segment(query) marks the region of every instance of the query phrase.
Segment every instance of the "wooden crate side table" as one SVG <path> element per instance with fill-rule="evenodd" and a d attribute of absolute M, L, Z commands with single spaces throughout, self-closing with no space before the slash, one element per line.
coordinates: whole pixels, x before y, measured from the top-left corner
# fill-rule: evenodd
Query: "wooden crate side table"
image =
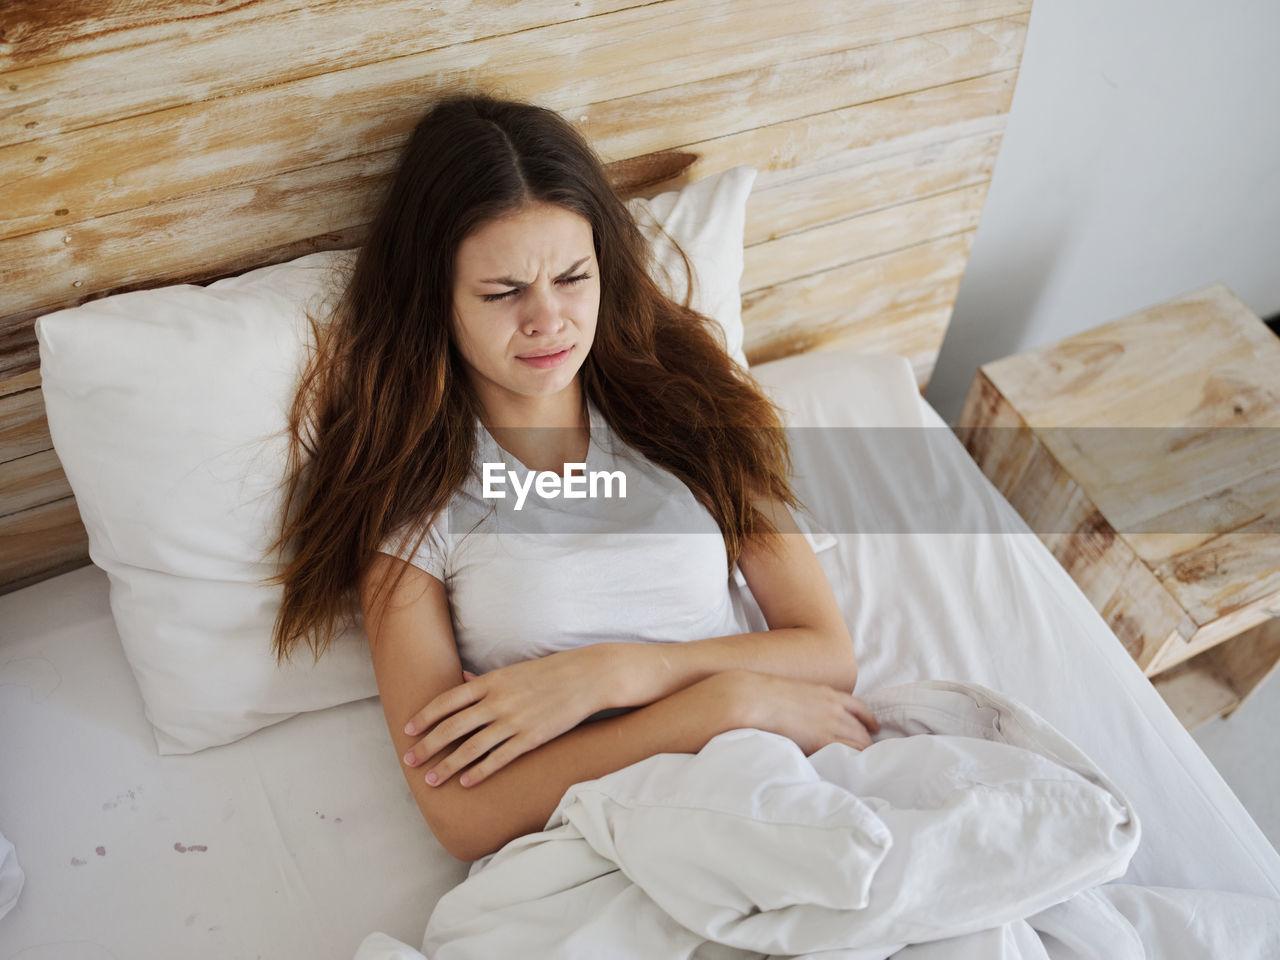
<path fill-rule="evenodd" d="M 1043 540 L 1188 727 L 1236 708 L 1280 660 L 1280 340 L 1223 284 L 1215 284 L 1038 349 L 985 364 L 976 376 L 955 431 L 984 472 Z"/>

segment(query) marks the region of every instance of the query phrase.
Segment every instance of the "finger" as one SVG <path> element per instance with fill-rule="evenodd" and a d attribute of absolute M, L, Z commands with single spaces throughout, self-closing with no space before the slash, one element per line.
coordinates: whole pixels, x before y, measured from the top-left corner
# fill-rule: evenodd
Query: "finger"
<path fill-rule="evenodd" d="M 484 757 L 507 738 L 508 734 L 494 730 L 492 725 L 474 736 L 427 772 L 425 776 L 426 782 L 432 786 L 440 786 L 456 773 Z M 473 771 L 466 771 L 461 780 L 463 786 L 468 786 L 475 782 Z"/>
<path fill-rule="evenodd" d="M 869 732 L 874 733 L 879 731 L 879 722 L 870 708 L 864 701 L 852 694 L 846 704 L 846 709 L 859 719 Z"/>
<path fill-rule="evenodd" d="M 464 670 L 463 673 L 464 682 L 468 682 L 477 678 L 478 675 L 473 673 L 469 671 Z"/>
<path fill-rule="evenodd" d="M 466 771 L 460 779 L 460 784 L 465 787 L 473 786 L 479 783 L 532 748 L 530 744 L 521 744 L 516 737 L 511 737 L 494 750 L 476 766 Z"/>
<path fill-rule="evenodd" d="M 430 729 L 429 733 L 410 748 L 404 759 L 408 765 L 413 766 L 444 750 L 449 744 L 462 739 L 491 723 L 494 718 L 481 706 L 474 706 L 448 717 Z"/>
<path fill-rule="evenodd" d="M 846 734 L 841 738 L 851 746 L 860 751 L 864 750 L 873 744 L 872 736 L 861 723 L 854 720 L 848 726 Z"/>
<path fill-rule="evenodd" d="M 469 684 L 465 683 L 446 690 L 431 701 L 420 711 L 411 717 L 404 728 L 406 734 L 413 735 L 426 730 L 448 716 L 474 703 L 483 696 L 483 691 Z"/>

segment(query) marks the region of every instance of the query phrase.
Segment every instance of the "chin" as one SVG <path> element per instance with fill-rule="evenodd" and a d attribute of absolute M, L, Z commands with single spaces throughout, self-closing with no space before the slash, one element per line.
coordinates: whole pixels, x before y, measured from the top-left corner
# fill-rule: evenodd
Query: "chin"
<path fill-rule="evenodd" d="M 572 384 L 575 374 L 567 377 L 557 378 L 553 381 L 548 380 L 538 384 L 533 384 L 525 392 L 534 396 L 551 396 L 562 392 Z"/>
<path fill-rule="evenodd" d="M 563 368 L 551 371 L 522 370 L 518 382 L 523 386 L 520 392 L 536 396 L 546 396 L 558 393 L 570 386 L 578 375 L 581 364 L 574 364 L 571 370 Z"/>

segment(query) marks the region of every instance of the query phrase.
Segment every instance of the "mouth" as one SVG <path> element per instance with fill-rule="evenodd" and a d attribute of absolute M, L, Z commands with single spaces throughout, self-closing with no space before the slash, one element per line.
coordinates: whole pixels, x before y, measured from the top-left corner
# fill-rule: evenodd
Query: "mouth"
<path fill-rule="evenodd" d="M 563 347 L 553 347 L 523 355 L 518 355 L 516 359 L 537 369 L 548 369 L 559 366 L 567 360 L 573 349 L 573 344 Z"/>

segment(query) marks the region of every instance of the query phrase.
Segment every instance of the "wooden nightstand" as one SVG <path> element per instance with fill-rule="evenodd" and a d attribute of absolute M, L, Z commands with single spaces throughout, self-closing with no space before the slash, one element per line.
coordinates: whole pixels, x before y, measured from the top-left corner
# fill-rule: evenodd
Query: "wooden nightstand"
<path fill-rule="evenodd" d="M 977 463 L 1053 552 L 1188 728 L 1236 708 L 1280 659 L 1280 340 L 1224 286 L 1218 283 L 1044 347 L 983 365 L 974 380 L 956 431 Z"/>

